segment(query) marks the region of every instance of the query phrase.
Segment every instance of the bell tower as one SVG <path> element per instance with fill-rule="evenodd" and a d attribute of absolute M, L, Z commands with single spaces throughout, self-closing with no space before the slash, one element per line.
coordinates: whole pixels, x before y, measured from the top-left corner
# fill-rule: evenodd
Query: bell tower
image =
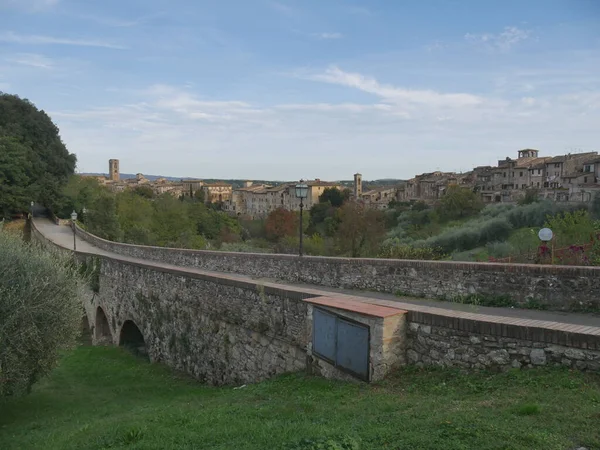
<path fill-rule="evenodd" d="M 362 176 L 360 173 L 356 173 L 355 175 L 354 173 L 354 197 L 359 200 L 362 194 Z"/>
<path fill-rule="evenodd" d="M 119 160 L 117 159 L 110 159 L 109 162 L 109 179 L 112 181 L 119 181 L 120 179 Z"/>

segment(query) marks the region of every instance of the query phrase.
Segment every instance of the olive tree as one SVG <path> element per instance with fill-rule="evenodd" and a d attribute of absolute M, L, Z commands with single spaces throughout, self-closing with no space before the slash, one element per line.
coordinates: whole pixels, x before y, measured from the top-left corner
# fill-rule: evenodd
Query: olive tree
<path fill-rule="evenodd" d="M 57 362 L 61 350 L 75 344 L 79 332 L 82 314 L 82 306 L 80 299 L 82 284 L 76 272 L 66 259 L 52 254 L 39 247 L 26 244 L 19 237 L 0 231 L 0 396 L 27 394 L 35 382 L 50 372 Z"/>

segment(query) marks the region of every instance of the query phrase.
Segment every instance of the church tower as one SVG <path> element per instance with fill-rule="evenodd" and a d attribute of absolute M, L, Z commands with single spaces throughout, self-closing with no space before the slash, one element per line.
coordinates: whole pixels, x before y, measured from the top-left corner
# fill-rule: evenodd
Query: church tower
<path fill-rule="evenodd" d="M 112 181 L 119 181 L 120 179 L 119 160 L 117 159 L 110 159 L 109 162 L 109 179 Z"/>
<path fill-rule="evenodd" d="M 362 175 L 358 173 L 354 174 L 354 196 L 356 199 L 360 199 L 362 195 Z"/>

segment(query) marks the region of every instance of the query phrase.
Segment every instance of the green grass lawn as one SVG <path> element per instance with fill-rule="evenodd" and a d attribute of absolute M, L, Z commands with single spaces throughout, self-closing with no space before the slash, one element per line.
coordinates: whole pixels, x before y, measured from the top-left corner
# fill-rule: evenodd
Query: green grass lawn
<path fill-rule="evenodd" d="M 496 374 L 466 375 L 446 370 L 423 371 L 405 370 L 383 384 L 369 385 L 329 381 L 300 374 L 290 375 L 240 389 L 207 387 L 180 376 L 163 367 L 146 363 L 117 348 L 81 346 L 66 356 L 50 378 L 38 383 L 30 396 L 0 402 L 0 449 L 102 449 L 106 448 L 157 449 L 407 449 L 570 449 L 578 447 L 600 448 L 600 376 L 562 370 L 537 370 Z M 340 443 L 336 446 L 323 444 L 325 439 Z"/>

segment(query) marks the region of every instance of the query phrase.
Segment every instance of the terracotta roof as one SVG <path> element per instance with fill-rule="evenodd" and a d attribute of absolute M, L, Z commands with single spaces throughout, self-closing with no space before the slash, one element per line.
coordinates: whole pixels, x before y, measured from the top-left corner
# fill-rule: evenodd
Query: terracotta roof
<path fill-rule="evenodd" d="M 313 180 L 314 181 L 309 181 L 305 182 L 306 185 L 311 186 L 321 186 L 334 187 L 338 186 L 338 183 Z"/>
<path fill-rule="evenodd" d="M 205 187 L 233 187 L 231 186 L 233 185 L 222 182 L 218 182 L 214 183 L 206 184 L 202 185 Z"/>

